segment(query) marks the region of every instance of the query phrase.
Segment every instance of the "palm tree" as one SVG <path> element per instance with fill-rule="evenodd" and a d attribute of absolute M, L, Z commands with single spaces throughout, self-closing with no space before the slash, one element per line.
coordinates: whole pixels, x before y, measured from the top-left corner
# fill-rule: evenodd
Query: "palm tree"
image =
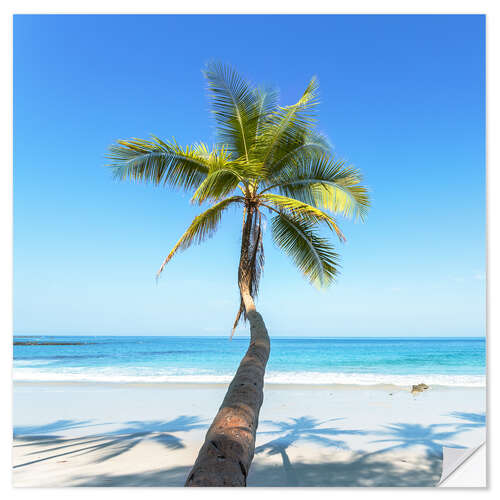
<path fill-rule="evenodd" d="M 173 140 L 166 142 L 154 136 L 149 140 L 120 140 L 110 148 L 109 157 L 116 177 L 182 189 L 193 193 L 191 201 L 200 205 L 207 201 L 211 206 L 196 217 L 161 264 L 157 277 L 176 253 L 201 242 L 215 233 L 223 214 L 231 207 L 241 207 L 243 215 L 240 260 L 238 269 L 239 305 L 231 336 L 242 317 L 250 323 L 250 345 L 229 387 L 222 405 L 211 426 L 192 470 L 187 479 L 186 486 L 205 485 L 221 486 L 244 485 L 254 453 L 258 417 L 263 398 L 263 378 L 270 351 L 269 337 L 262 317 L 256 310 L 254 300 L 257 295 L 264 262 L 263 241 L 265 213 L 272 215 L 271 230 L 275 244 L 291 257 L 298 268 L 311 283 L 323 287 L 333 283 L 338 272 L 338 256 L 329 240 L 318 233 L 320 225 L 336 234 L 340 241 L 346 240 L 331 213 L 363 220 L 369 206 L 369 199 L 359 171 L 333 156 L 326 138 L 315 130 L 314 110 L 317 105 L 318 81 L 313 77 L 297 104 L 282 107 L 278 105 L 276 91 L 253 87 L 229 66 L 214 62 L 207 65 L 204 74 L 207 80 L 213 115 L 216 122 L 219 142 L 211 148 L 202 143 L 183 147 Z"/>

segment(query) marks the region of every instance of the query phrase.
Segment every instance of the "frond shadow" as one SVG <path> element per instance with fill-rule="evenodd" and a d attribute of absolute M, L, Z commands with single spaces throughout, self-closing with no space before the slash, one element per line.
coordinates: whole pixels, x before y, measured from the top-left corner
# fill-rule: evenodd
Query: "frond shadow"
<path fill-rule="evenodd" d="M 475 413 L 457 412 L 453 412 L 447 415 L 463 421 L 455 425 L 456 428 L 462 430 L 466 430 L 485 427 L 486 425 L 486 417 L 485 413 Z"/>
<path fill-rule="evenodd" d="M 276 430 L 258 433 L 261 435 L 270 434 L 278 435 L 276 438 L 256 448 L 255 453 L 257 454 L 265 452 L 269 455 L 280 455 L 282 459 L 283 468 L 287 477 L 287 480 L 290 485 L 297 485 L 294 468 L 287 453 L 287 449 L 294 444 L 300 441 L 310 442 L 325 447 L 334 447 L 338 449 L 346 450 L 349 448 L 343 439 L 335 439 L 336 436 L 347 435 L 363 435 L 367 433 L 359 430 L 347 430 L 335 427 L 322 427 L 325 423 L 340 420 L 340 418 L 327 420 L 322 422 L 310 417 L 300 417 L 298 418 L 293 418 L 289 421 L 264 421 L 269 425 L 276 427 Z"/>
<path fill-rule="evenodd" d="M 27 456 L 35 454 L 38 458 L 42 453 L 47 456 L 13 466 L 15 469 L 57 458 L 68 456 L 78 456 L 92 454 L 94 463 L 101 463 L 125 453 L 144 441 L 149 440 L 156 442 L 171 450 L 185 448 L 184 442 L 174 433 L 181 432 L 187 432 L 206 427 L 201 421 L 199 417 L 182 415 L 170 421 L 133 421 L 125 422 L 123 426 L 114 431 L 103 434 L 94 434 L 76 438 L 65 438 L 55 435 L 48 436 L 48 440 L 39 435 L 31 436 L 27 435 L 15 437 L 22 440 L 23 444 L 17 446 L 29 446 L 33 445 L 54 446 L 28 453 Z M 57 427 L 57 422 L 44 426 L 48 433 Z M 60 429 L 76 428 L 67 421 Z M 78 422 L 79 427 L 83 426 L 83 422 Z M 33 427 L 34 431 L 40 430 Z"/>
<path fill-rule="evenodd" d="M 395 443 L 394 445 L 386 447 L 368 454 L 365 456 L 370 456 L 397 450 L 403 450 L 419 446 L 423 447 L 428 455 L 442 458 L 442 450 L 443 446 L 457 448 L 464 448 L 463 446 L 451 443 L 449 440 L 453 438 L 462 432 L 461 430 L 446 430 L 441 428 L 445 427 L 449 427 L 449 424 L 432 424 L 427 426 L 419 424 L 397 423 L 384 426 L 384 431 L 374 433 L 383 436 L 387 438 L 372 441 L 372 443 Z"/>
<path fill-rule="evenodd" d="M 14 437 L 26 436 L 49 435 L 53 436 L 55 433 L 68 430 L 87 427 L 100 424 L 92 424 L 90 420 L 83 420 L 79 421 L 73 420 L 65 420 L 61 419 L 49 424 L 34 426 L 15 426 L 13 430 Z"/>

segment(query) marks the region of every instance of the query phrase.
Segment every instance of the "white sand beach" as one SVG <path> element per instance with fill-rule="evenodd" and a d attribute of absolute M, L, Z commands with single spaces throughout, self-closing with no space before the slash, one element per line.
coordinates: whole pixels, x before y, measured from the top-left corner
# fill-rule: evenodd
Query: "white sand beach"
<path fill-rule="evenodd" d="M 431 387 L 426 392 L 412 395 L 407 387 L 383 386 L 308 386 L 267 384 L 261 413 L 254 460 L 248 478 L 248 486 L 434 486 L 440 479 L 442 446 L 475 446 L 485 438 L 485 388 Z M 13 485 L 19 487 L 103 486 L 182 486 L 204 438 L 205 433 L 224 395 L 226 386 L 222 384 L 152 384 L 14 383 Z"/>

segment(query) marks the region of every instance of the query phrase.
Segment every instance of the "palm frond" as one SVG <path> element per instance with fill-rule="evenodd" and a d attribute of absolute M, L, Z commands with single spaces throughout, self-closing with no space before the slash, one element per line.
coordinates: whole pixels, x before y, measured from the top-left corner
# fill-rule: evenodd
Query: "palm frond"
<path fill-rule="evenodd" d="M 303 143 L 305 138 L 310 132 L 315 119 L 312 112 L 314 108 L 318 103 L 317 99 L 318 85 L 317 79 L 313 77 L 307 87 L 302 96 L 297 103 L 291 106 L 281 107 L 273 113 L 269 115 L 262 125 L 262 132 L 259 137 L 255 147 L 257 153 L 262 159 L 264 166 L 269 169 L 271 165 L 277 161 L 292 148 Z"/>
<path fill-rule="evenodd" d="M 331 231 L 335 231 L 340 241 L 345 241 L 345 238 L 337 223 L 333 217 L 314 206 L 303 202 L 299 200 L 284 196 L 268 193 L 260 195 L 260 199 L 264 201 L 264 207 L 268 202 L 279 211 L 286 211 L 295 219 L 300 219 L 314 224 L 325 223 Z"/>
<path fill-rule="evenodd" d="M 190 147 L 183 148 L 175 142 L 165 142 L 153 136 L 153 140 L 149 141 L 138 139 L 120 140 L 110 147 L 107 158 L 111 161 L 114 177 L 120 180 L 130 180 L 151 182 L 157 185 L 162 184 L 189 190 L 198 186 L 208 174 L 209 168 L 207 161 L 208 151 L 205 145 L 201 144 Z"/>
<path fill-rule="evenodd" d="M 200 204 L 207 200 L 218 201 L 223 197 L 228 195 L 240 185 L 242 191 L 253 182 L 262 177 L 262 165 L 254 162 L 238 161 L 229 161 L 229 156 L 220 158 L 215 156 L 208 160 L 209 166 L 209 171 L 207 176 L 199 186 L 193 195 L 191 202 L 196 202 Z"/>
<path fill-rule="evenodd" d="M 198 244 L 202 242 L 206 239 L 212 237 L 216 230 L 221 219 L 223 211 L 234 203 L 241 203 L 242 197 L 230 197 L 214 205 L 196 217 L 164 260 L 157 273 L 157 279 L 168 263 L 178 251 L 184 250 L 190 247 L 193 243 Z"/>
<path fill-rule="evenodd" d="M 272 218 L 272 228 L 273 238 L 276 245 L 292 258 L 295 264 L 312 285 L 326 287 L 334 281 L 339 269 L 338 256 L 327 239 L 318 236 L 313 230 L 314 224 L 310 222 L 290 216 L 285 213 L 281 213 Z"/>
<path fill-rule="evenodd" d="M 370 201 L 367 188 L 362 185 L 362 176 L 359 170 L 347 165 L 344 161 L 336 161 L 333 157 L 322 154 L 309 154 L 302 157 L 298 156 L 298 160 L 282 170 L 273 178 L 272 184 L 263 191 L 274 189 L 282 194 L 347 217 L 359 218 L 364 221 L 370 206 Z"/>
<path fill-rule="evenodd" d="M 191 202 L 200 204 L 209 199 L 213 201 L 216 201 L 226 196 L 236 189 L 238 185 L 244 179 L 236 170 L 229 168 L 222 168 L 210 173 L 200 185 L 191 198 Z"/>
<path fill-rule="evenodd" d="M 231 161 L 231 155 L 224 145 L 217 150 L 213 151 L 207 155 L 206 160 L 208 167 L 208 174 L 198 187 L 192 197 L 191 202 L 200 204 L 209 199 L 214 202 L 219 200 L 233 191 L 241 181 L 245 181 L 244 169 L 237 163 Z"/>
<path fill-rule="evenodd" d="M 221 142 L 227 144 L 231 151 L 238 157 L 249 159 L 249 151 L 255 139 L 255 129 L 261 102 L 258 93 L 230 66 L 217 62 L 211 62 L 206 67 L 204 73 L 208 83 L 208 88 L 211 98 L 212 110 L 218 126 L 219 137 Z"/>
<path fill-rule="evenodd" d="M 254 134 L 254 145 L 262 131 L 262 126 L 273 112 L 276 112 L 278 108 L 278 103 L 279 93 L 276 89 L 270 88 L 258 88 L 254 90 L 257 102 L 257 105 L 255 114 L 256 118 L 254 128 L 252 131 Z"/>
<path fill-rule="evenodd" d="M 279 155 L 275 155 L 273 163 L 268 169 L 268 176 L 266 179 L 266 184 L 271 185 L 275 179 L 284 168 L 288 167 L 294 169 L 297 165 L 317 156 L 330 154 L 331 146 L 327 137 L 313 130 L 304 130 L 303 133 L 297 136 L 295 142 L 286 143 L 280 148 Z"/>

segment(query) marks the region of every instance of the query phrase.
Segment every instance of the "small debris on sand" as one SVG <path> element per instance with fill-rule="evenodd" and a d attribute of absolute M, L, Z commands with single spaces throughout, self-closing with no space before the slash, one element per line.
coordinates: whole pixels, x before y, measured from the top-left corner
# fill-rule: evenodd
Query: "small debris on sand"
<path fill-rule="evenodd" d="M 421 392 L 428 389 L 429 387 L 429 386 L 423 383 L 421 383 L 417 385 L 412 385 L 411 393 L 414 394 Z"/>

